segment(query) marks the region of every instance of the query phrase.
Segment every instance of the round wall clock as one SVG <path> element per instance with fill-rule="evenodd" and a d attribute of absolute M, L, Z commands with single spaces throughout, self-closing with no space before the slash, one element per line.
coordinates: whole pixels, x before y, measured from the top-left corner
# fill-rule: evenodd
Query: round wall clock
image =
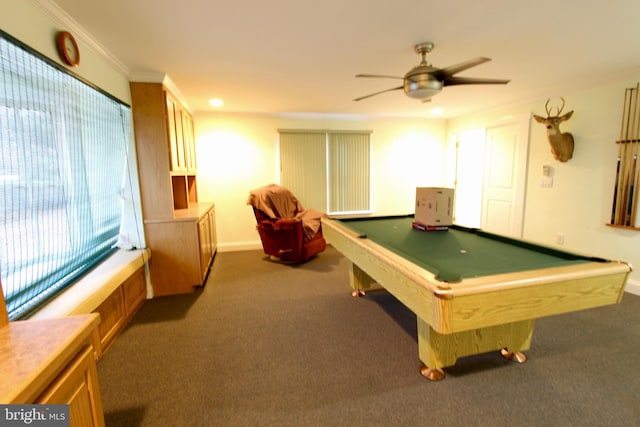
<path fill-rule="evenodd" d="M 57 45 L 58 51 L 61 56 L 62 60 L 67 64 L 71 66 L 78 66 L 80 59 L 80 53 L 78 45 L 73 35 L 66 31 L 60 31 L 57 35 Z"/>

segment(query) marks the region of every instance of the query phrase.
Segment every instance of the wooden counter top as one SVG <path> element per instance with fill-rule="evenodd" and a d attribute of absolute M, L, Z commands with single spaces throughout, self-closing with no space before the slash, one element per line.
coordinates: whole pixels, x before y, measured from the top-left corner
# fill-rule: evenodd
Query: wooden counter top
<path fill-rule="evenodd" d="M 23 403 L 31 403 L 39 396 L 50 383 L 78 352 L 83 345 L 91 343 L 92 335 L 100 320 L 98 313 L 60 318 L 37 320 L 14 321 L 0 328 L 0 404 Z"/>

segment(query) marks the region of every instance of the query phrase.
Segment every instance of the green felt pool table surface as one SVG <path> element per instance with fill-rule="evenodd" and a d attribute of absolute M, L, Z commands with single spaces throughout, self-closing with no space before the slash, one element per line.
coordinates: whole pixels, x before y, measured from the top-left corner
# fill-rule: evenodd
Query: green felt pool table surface
<path fill-rule="evenodd" d="M 395 216 L 391 217 L 377 217 L 339 220 L 343 225 L 359 234 L 359 238 L 367 238 L 426 269 L 435 275 L 438 280 L 456 282 L 466 278 L 585 263 L 599 259 L 584 256 L 490 233 L 475 229 L 453 226 L 447 230 L 431 231 L 423 231 L 412 227 L 413 216 Z"/>

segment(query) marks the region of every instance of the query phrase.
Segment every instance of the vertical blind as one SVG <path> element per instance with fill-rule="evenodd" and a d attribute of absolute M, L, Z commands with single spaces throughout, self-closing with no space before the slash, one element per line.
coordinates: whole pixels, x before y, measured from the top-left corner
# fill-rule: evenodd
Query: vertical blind
<path fill-rule="evenodd" d="M 2 155 L 0 162 L 0 275 L 10 320 L 24 318 L 68 286 L 112 252 L 117 241 L 121 217 L 121 190 L 125 168 L 131 121 L 129 107 L 74 77 L 0 31 L 0 140 Z"/>
<path fill-rule="evenodd" d="M 305 207 L 313 208 L 332 213 L 370 212 L 370 131 L 279 130 L 280 146 L 280 165 L 281 171 L 280 182 L 294 193 Z"/>
<path fill-rule="evenodd" d="M 280 182 L 294 194 L 305 208 L 313 208 L 325 211 L 326 201 L 326 137 L 324 132 L 280 132 Z"/>
<path fill-rule="evenodd" d="M 329 212 L 353 212 L 370 210 L 370 188 L 369 175 L 370 167 L 369 134 L 357 133 L 328 133 L 328 147 L 329 167 L 328 184 L 330 197 L 329 202 Z"/>

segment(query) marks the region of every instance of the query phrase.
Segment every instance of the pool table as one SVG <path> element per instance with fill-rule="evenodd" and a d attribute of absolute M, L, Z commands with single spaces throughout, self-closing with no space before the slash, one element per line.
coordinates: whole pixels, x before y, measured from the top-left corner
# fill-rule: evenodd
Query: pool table
<path fill-rule="evenodd" d="M 475 229 L 452 226 L 442 231 L 422 231 L 413 227 L 413 216 L 322 219 L 322 227 L 326 240 L 349 260 L 349 277 L 354 296 L 361 296 L 367 291 L 382 287 L 416 314 L 419 357 L 423 364 L 420 369 L 421 374 L 432 380 L 444 379 L 444 368 L 455 364 L 458 358 L 495 350 L 510 360 L 522 362 L 527 358 L 522 352 L 529 349 L 536 318 L 612 304 L 620 302 L 631 266 L 626 263 L 607 260 L 564 251 Z"/>

